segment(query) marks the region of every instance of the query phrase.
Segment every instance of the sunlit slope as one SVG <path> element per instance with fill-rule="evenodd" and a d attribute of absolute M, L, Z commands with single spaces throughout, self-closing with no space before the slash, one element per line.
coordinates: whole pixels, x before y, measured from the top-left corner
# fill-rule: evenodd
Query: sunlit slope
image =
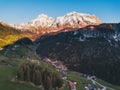
<path fill-rule="evenodd" d="M 0 47 L 3 47 L 9 44 L 11 44 L 19 39 L 23 37 L 24 37 L 28 36 L 26 35 L 21 32 L 14 29 L 5 23 L 4 23 L 0 21 Z"/>

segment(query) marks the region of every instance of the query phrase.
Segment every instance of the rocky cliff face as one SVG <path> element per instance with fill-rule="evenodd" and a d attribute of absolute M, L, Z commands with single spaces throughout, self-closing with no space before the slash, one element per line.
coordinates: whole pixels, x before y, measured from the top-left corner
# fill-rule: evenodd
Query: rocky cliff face
<path fill-rule="evenodd" d="M 90 25 L 96 25 L 102 23 L 100 21 L 96 16 L 87 14 L 80 13 L 74 12 L 73 12 L 66 14 L 66 15 L 61 17 L 57 17 L 52 25 L 54 26 L 52 27 L 56 27 L 57 29 L 61 28 L 59 29 L 70 28 L 80 28 Z"/>
<path fill-rule="evenodd" d="M 77 30 L 78 28 L 82 28 L 87 26 L 90 25 L 97 25 L 101 23 L 102 22 L 98 19 L 99 18 L 93 15 L 86 14 L 74 12 L 70 12 L 72 13 L 69 13 L 63 16 L 55 18 L 55 19 L 46 15 L 43 14 L 39 15 L 36 19 L 30 21 L 26 24 L 15 24 L 11 26 L 22 31 L 28 31 L 35 34 L 40 35 L 42 35 L 48 33 L 60 31 L 62 30 L 63 31 L 68 31 L 68 29 L 72 29 Z"/>

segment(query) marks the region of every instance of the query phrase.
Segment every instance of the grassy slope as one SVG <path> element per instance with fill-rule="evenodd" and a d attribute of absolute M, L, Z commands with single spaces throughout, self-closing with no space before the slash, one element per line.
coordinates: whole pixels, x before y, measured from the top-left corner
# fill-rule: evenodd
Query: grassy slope
<path fill-rule="evenodd" d="M 83 83 L 93 83 L 91 81 L 86 79 L 86 78 L 81 77 L 74 74 L 69 74 L 67 75 L 68 79 L 68 80 L 75 81 L 77 82 L 76 86 L 77 90 L 85 90 L 84 87 Z M 100 79 L 97 79 L 97 83 L 98 82 L 103 85 L 108 87 L 113 88 L 116 90 L 120 90 L 120 86 L 116 86 L 106 82 Z M 109 90 L 111 89 L 106 89 Z"/>
<path fill-rule="evenodd" d="M 120 90 L 120 86 L 116 86 L 104 81 L 100 79 L 98 79 L 97 82 L 99 82 L 99 83 L 108 87 L 113 88 L 116 90 Z"/>
<path fill-rule="evenodd" d="M 8 48 L 4 51 L 0 51 L 0 90 L 41 90 L 43 89 L 39 88 L 38 87 L 33 85 L 33 84 L 26 82 L 22 83 L 24 82 L 21 83 L 14 80 L 16 75 L 16 72 L 18 68 L 18 66 L 25 62 L 30 62 L 28 61 L 33 59 L 36 60 L 40 60 L 40 58 L 36 55 L 35 51 L 35 47 L 31 45 L 26 46 L 22 45 L 21 45 L 17 48 L 14 50 L 12 50 L 14 46 L 14 45 L 9 46 L 11 47 L 6 47 Z M 39 61 L 39 64 L 43 67 L 53 68 L 54 69 L 53 67 L 49 65 L 42 61 Z M 5 56 L 4 54 L 7 50 L 7 54 Z M 27 57 L 29 57 L 29 60 L 26 60 Z M 62 89 L 60 90 L 64 90 L 66 89 Z"/>
<path fill-rule="evenodd" d="M 31 59 L 33 56 L 36 60 L 38 58 L 34 52 L 34 47 L 31 46 L 31 47 L 33 50 L 32 52 L 32 50 L 25 47 L 26 46 L 21 46 L 17 48 L 14 50 L 12 50 L 14 46 L 10 46 L 10 47 L 4 51 L 0 51 L 0 90 L 41 90 L 41 89 L 30 84 L 26 82 L 27 83 L 19 83 L 15 81 L 12 81 L 12 79 L 14 79 L 16 75 L 16 72 L 18 67 L 21 63 L 26 62 L 26 58 L 29 56 L 31 56 Z M 8 50 L 6 55 L 3 54 L 7 51 L 6 50 L 7 50 Z M 22 58 L 20 57 L 23 56 Z"/>
<path fill-rule="evenodd" d="M 5 56 L 1 54 L 0 55 L 0 90 L 41 90 L 41 89 L 26 82 L 22 83 L 16 82 L 17 81 L 13 81 L 11 80 L 15 79 L 17 69 L 20 64 L 24 62 L 28 62 L 24 59 L 20 58 L 10 58 Z M 41 64 L 44 66 L 47 66 L 43 64 L 45 63 L 43 63 Z"/>
<path fill-rule="evenodd" d="M 85 90 L 84 87 L 84 85 L 82 84 L 87 83 L 93 83 L 91 81 L 84 78 L 76 75 L 74 74 L 69 74 L 67 75 L 68 79 L 68 80 L 72 81 L 76 81 L 77 82 L 76 87 L 77 90 Z"/>
<path fill-rule="evenodd" d="M 0 65 L 0 90 L 41 90 L 36 87 L 34 87 L 31 85 L 26 83 L 22 83 L 22 84 L 15 82 L 10 81 L 15 77 L 16 73 L 15 71 L 17 71 L 15 69 L 17 68 L 5 65 Z"/>

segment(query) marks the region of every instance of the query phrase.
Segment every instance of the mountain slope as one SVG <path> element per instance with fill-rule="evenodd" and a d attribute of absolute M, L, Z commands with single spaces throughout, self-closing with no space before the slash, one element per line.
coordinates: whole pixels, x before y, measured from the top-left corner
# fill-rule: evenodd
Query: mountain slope
<path fill-rule="evenodd" d="M 117 84 L 120 85 L 120 77 L 119 79 L 120 71 L 120 66 L 119 68 L 120 62 L 120 58 L 119 54 L 120 50 L 120 32 L 119 34 L 120 28 L 120 24 L 100 24 L 102 25 L 94 26 L 89 26 L 84 28 L 77 31 L 68 32 L 62 33 L 55 35 L 50 35 L 46 36 L 36 42 L 40 43 L 38 48 L 36 49 L 39 56 L 43 57 L 43 58 L 47 57 L 52 59 L 55 60 L 60 60 L 64 62 L 70 69 L 89 74 L 95 75 L 100 78 L 109 82 L 113 84 Z"/>
<path fill-rule="evenodd" d="M 6 45 L 10 44 L 24 36 L 25 35 L 21 32 L 16 30 L 5 23 L 1 21 L 0 22 L 0 47 L 2 47 Z"/>
<path fill-rule="evenodd" d="M 31 39 L 32 41 L 33 39 L 33 35 L 30 34 L 32 33 L 27 32 L 23 32 L 19 30 L 17 30 L 9 25 L 5 23 L 2 21 L 0 21 L 0 48 L 2 51 L 2 47 L 6 46 L 7 45 L 12 44 L 18 40 L 24 37 L 27 37 Z"/>

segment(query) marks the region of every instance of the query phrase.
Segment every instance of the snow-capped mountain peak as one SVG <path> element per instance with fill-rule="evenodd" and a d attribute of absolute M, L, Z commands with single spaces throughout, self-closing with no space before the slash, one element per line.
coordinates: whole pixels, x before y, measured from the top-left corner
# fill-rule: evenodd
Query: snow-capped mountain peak
<path fill-rule="evenodd" d="M 76 29 L 88 26 L 89 25 L 97 25 L 101 23 L 101 22 L 98 17 L 97 17 L 94 15 L 87 14 L 75 12 L 76 11 L 65 14 L 67 15 L 61 16 L 60 16 L 56 18 L 55 19 L 44 14 L 37 15 L 39 16 L 37 18 L 30 21 L 27 24 L 23 25 L 15 25 L 12 27 L 16 27 L 14 28 L 24 30 L 28 30 L 30 31 L 38 34 L 43 33 L 47 33 L 59 31 L 65 29 L 65 30 L 69 28 L 70 29 Z"/>
<path fill-rule="evenodd" d="M 89 15 L 91 14 L 79 13 L 75 11 L 65 14 L 69 16 L 70 15 Z"/>
<path fill-rule="evenodd" d="M 49 17 L 45 14 L 42 14 L 38 15 L 38 18 L 45 17 Z"/>
<path fill-rule="evenodd" d="M 29 25 L 39 27 L 39 26 L 42 27 L 46 27 L 51 25 L 51 23 L 55 20 L 53 18 L 48 16 L 44 14 L 40 14 L 36 19 L 32 20 L 29 22 L 28 23 Z"/>
<path fill-rule="evenodd" d="M 77 21 L 76 19 L 80 20 L 78 21 L 84 21 L 82 22 L 86 21 L 96 23 L 96 21 L 99 21 L 100 24 L 100 20 L 94 15 L 87 14 L 75 12 L 76 11 L 72 12 L 71 12 L 66 15 L 66 17 L 70 17 Z"/>
<path fill-rule="evenodd" d="M 71 13 L 67 13 L 66 15 L 59 17 L 56 18 L 54 23 L 52 24 L 55 26 L 61 28 L 59 27 L 64 28 L 79 28 L 84 27 L 88 25 L 94 25 L 99 24 L 102 22 L 94 15 L 86 14 L 75 12 L 69 12 Z"/>

